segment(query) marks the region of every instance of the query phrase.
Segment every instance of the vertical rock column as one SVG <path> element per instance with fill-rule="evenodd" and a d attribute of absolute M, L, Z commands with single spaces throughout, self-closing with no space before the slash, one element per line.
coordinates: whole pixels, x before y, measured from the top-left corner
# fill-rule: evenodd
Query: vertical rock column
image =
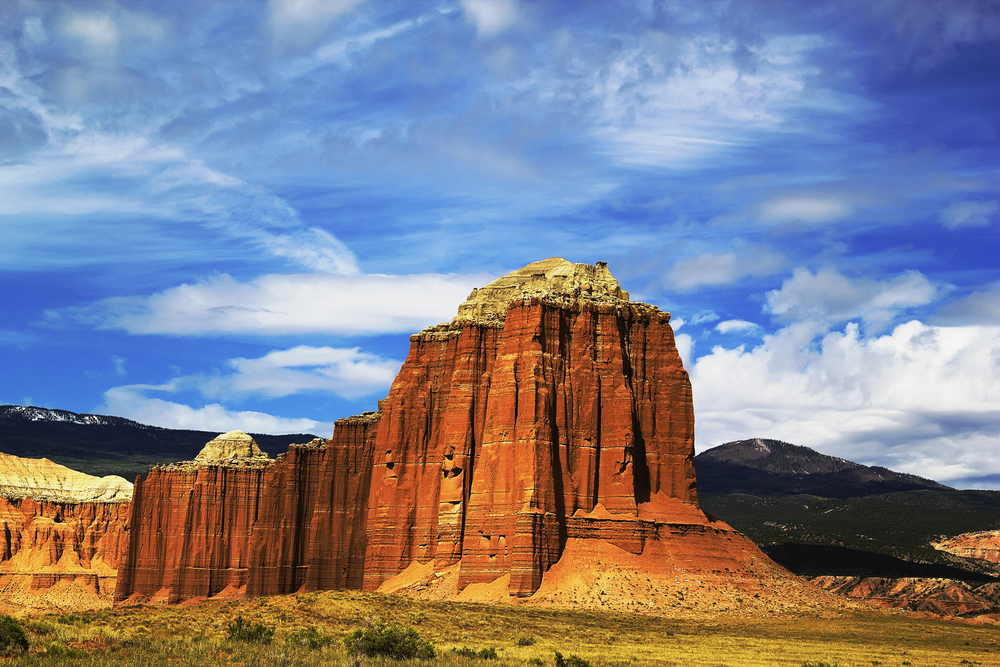
<path fill-rule="evenodd" d="M 381 408 L 382 413 L 375 442 L 368 515 L 364 590 L 373 590 L 414 561 L 425 562 L 437 558 L 444 564 L 457 562 L 461 556 L 463 523 L 470 485 L 469 480 L 485 412 L 490 367 L 494 358 L 498 329 L 487 325 L 454 328 L 444 325 L 411 337 L 410 353 Z"/>
<path fill-rule="evenodd" d="M 358 589 L 362 588 L 367 540 L 366 524 L 376 430 L 379 422 L 379 413 L 371 412 L 339 420 L 335 424 L 333 436 L 328 442 L 321 476 L 322 482 L 311 519 L 311 540 L 305 586 L 305 590 Z"/>

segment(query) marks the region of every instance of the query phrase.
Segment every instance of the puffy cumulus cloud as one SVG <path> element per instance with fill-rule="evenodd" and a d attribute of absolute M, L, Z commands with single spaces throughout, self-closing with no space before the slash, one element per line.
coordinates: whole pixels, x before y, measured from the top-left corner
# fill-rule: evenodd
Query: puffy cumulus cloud
<path fill-rule="evenodd" d="M 1000 410 L 1000 327 L 938 327 L 911 320 L 883 336 L 864 338 L 855 324 L 822 336 L 819 346 L 811 344 L 820 330 L 813 322 L 796 323 L 765 337 L 758 347 L 716 348 L 690 366 L 694 393 L 699 451 L 732 440 L 750 437 L 773 437 L 867 464 L 875 464 L 944 481 L 1000 473 Z"/>
<path fill-rule="evenodd" d="M 410 332 L 450 319 L 455 315 L 456 304 L 463 302 L 473 288 L 489 282 L 490 276 L 453 274 L 387 275 L 335 275 L 331 274 L 265 275 L 249 282 L 241 282 L 223 273 L 192 284 L 180 285 L 149 296 L 108 298 L 90 307 L 47 312 L 47 321 L 54 326 L 75 322 L 107 329 L 122 329 L 133 334 L 204 335 L 251 334 L 260 335 L 322 333 L 349 335 Z"/>
<path fill-rule="evenodd" d="M 197 408 L 145 395 L 147 391 L 156 388 L 140 385 L 131 385 L 113 388 L 104 393 L 104 403 L 94 409 L 95 413 L 123 416 L 141 423 L 168 428 L 200 430 L 222 432 L 238 429 L 249 432 L 275 434 L 294 433 L 308 433 L 328 437 L 332 434 L 333 424 L 304 418 L 286 418 L 255 411 L 236 411 L 230 410 L 217 403 L 210 404 Z"/>
<path fill-rule="evenodd" d="M 771 275 L 781 270 L 787 262 L 781 253 L 768 248 L 754 246 L 723 254 L 705 254 L 678 260 L 666 274 L 666 281 L 670 287 L 682 290 L 692 290 L 705 286 L 733 284 L 745 278 Z M 701 322 L 694 316 L 693 323 Z"/>
<path fill-rule="evenodd" d="M 692 337 L 687 334 L 675 334 L 675 344 L 683 364 L 686 368 L 690 368 L 693 350 L 695 343 Z"/>
<path fill-rule="evenodd" d="M 714 328 L 721 333 L 726 334 L 730 333 L 747 334 L 755 333 L 759 329 L 759 325 L 745 320 L 728 320 L 718 323 Z"/>
<path fill-rule="evenodd" d="M 796 268 L 792 277 L 784 281 L 781 288 L 767 293 L 766 310 L 782 321 L 807 320 L 831 323 L 861 317 L 866 327 L 876 330 L 886 326 L 905 309 L 930 303 L 938 296 L 938 289 L 918 271 L 908 271 L 890 280 L 881 280 L 862 278 L 848 278 L 832 268 L 823 268 L 814 273 L 805 268 Z"/>
<path fill-rule="evenodd" d="M 514 0 L 461 0 L 461 4 L 467 16 L 475 25 L 479 35 L 487 37 L 500 33 L 514 24 L 518 17 L 518 6 Z"/>
<path fill-rule="evenodd" d="M 1000 213 L 1000 204 L 995 200 L 987 201 L 957 201 L 942 210 L 939 217 L 942 225 L 950 229 L 967 226 L 986 226 L 996 219 Z"/>

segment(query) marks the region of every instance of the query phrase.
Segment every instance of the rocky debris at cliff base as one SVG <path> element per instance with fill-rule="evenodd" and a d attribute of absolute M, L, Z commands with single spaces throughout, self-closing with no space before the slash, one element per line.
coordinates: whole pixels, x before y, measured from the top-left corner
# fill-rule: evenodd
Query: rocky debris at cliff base
<path fill-rule="evenodd" d="M 29 459 L 0 453 L 0 496 L 11 500 L 27 498 L 43 501 L 72 503 L 89 502 L 128 502 L 132 499 L 133 484 L 118 476 L 97 477 L 76 471 L 46 459 Z"/>
<path fill-rule="evenodd" d="M 560 560 L 547 571 L 540 587 L 532 596 L 521 598 L 509 594 L 510 573 L 504 574 L 491 582 L 471 584 L 458 591 L 459 564 L 444 565 L 434 561 L 423 563 L 415 561 L 399 574 L 383 583 L 376 592 L 430 600 L 533 605 L 569 609 L 599 609 L 623 612 L 667 614 L 680 617 L 719 613 L 751 617 L 810 614 L 830 618 L 847 611 L 868 608 L 865 603 L 828 593 L 763 559 L 751 565 L 743 564 L 742 572 L 710 562 L 711 556 L 702 563 L 687 561 L 666 541 L 652 546 L 647 553 L 636 555 L 603 540 L 569 539 Z"/>

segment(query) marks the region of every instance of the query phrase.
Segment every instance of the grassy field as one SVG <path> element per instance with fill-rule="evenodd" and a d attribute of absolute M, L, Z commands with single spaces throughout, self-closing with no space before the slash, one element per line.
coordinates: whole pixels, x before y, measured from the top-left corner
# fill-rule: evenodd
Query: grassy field
<path fill-rule="evenodd" d="M 717 616 L 683 619 L 590 611 L 568 611 L 522 605 L 481 605 L 417 601 L 400 597 L 350 592 L 323 592 L 235 602 L 208 602 L 190 606 L 129 608 L 65 616 L 49 615 L 22 619 L 32 645 L 28 653 L 5 660 L 7 665 L 87 665 L 148 667 L 155 665 L 329 666 L 402 664 L 385 658 L 358 661 L 345 650 L 342 639 L 351 630 L 379 620 L 412 627 L 436 645 L 438 656 L 432 664 L 494 666 L 536 664 L 554 665 L 555 651 L 580 657 L 594 665 L 734 666 L 828 664 L 905 666 L 1000 665 L 1000 635 L 995 628 L 869 612 L 833 618 L 744 618 Z M 268 645 L 248 644 L 227 640 L 227 626 L 239 616 L 275 628 L 274 640 Z M 288 640 L 310 626 L 333 640 L 329 646 L 312 649 Z M 451 648 L 497 649 L 498 660 L 462 657 Z"/>

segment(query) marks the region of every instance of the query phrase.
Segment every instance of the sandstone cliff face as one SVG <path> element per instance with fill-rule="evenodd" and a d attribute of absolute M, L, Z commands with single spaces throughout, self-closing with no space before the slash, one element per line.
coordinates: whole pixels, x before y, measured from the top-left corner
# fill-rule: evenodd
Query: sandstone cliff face
<path fill-rule="evenodd" d="M 26 459 L 0 454 L 0 572 L 0 590 L 3 600 L 20 608 L 60 606 L 72 598 L 75 605 L 87 607 L 108 603 L 115 589 L 117 571 L 128 542 L 131 486 L 126 480 L 114 477 L 97 478 L 74 471 L 47 460 Z"/>
<path fill-rule="evenodd" d="M 321 588 L 359 587 L 365 542 L 362 518 L 370 480 L 372 432 L 378 416 L 373 413 L 337 422 L 333 439 L 291 446 L 287 454 L 268 460 L 242 432 L 230 433 L 211 441 L 195 461 L 153 469 L 136 484 L 132 515 L 133 529 L 115 598 L 172 602 L 215 595 L 269 595 Z M 238 447 L 223 447 L 224 441 L 235 441 Z"/>
<path fill-rule="evenodd" d="M 643 537 L 658 522 L 707 523 L 697 506 L 693 465 L 693 414 L 690 383 L 675 347 L 668 315 L 651 306 L 632 303 L 603 266 L 573 265 L 563 260 L 546 260 L 520 270 L 528 276 L 524 290 L 517 294 L 509 276 L 473 294 L 453 322 L 413 336 L 410 353 L 381 409 L 383 414 L 377 437 L 368 527 L 369 537 L 364 588 L 373 589 L 414 561 L 461 562 L 459 588 L 511 574 L 510 593 L 522 596 L 536 591 L 545 572 L 560 558 L 567 539 L 577 533 L 608 539 L 641 554 Z M 593 522 L 582 516 L 597 511 L 604 521 Z M 548 273 L 555 274 L 554 287 L 545 288 Z M 493 301 L 483 295 L 502 294 Z"/>

